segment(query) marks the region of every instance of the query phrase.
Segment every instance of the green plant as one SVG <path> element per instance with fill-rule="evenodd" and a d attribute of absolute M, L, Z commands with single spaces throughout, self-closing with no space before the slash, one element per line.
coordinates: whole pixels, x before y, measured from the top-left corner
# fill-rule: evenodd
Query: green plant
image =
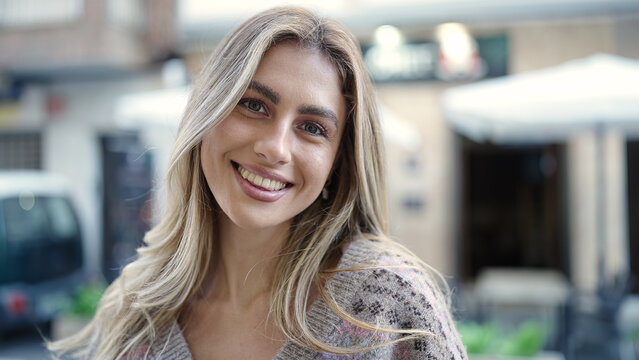
<path fill-rule="evenodd" d="M 530 357 L 536 355 L 543 347 L 546 341 L 547 335 L 546 327 L 540 324 L 531 322 L 524 322 L 519 328 L 519 329 L 510 336 L 506 337 L 499 348 L 498 353 L 502 355 Z"/>
<path fill-rule="evenodd" d="M 491 350 L 497 343 L 498 330 L 496 324 L 480 324 L 472 322 L 464 322 L 457 325 L 463 342 L 466 347 L 469 354 L 480 354 L 489 353 Z"/>
<path fill-rule="evenodd" d="M 106 284 L 99 282 L 80 286 L 75 292 L 69 312 L 72 315 L 84 317 L 92 317 L 97 309 L 97 306 L 106 288 Z"/>
<path fill-rule="evenodd" d="M 518 327 L 515 331 L 506 333 L 494 323 L 482 324 L 471 322 L 461 322 L 457 326 L 463 342 L 467 349 L 468 354 L 484 354 L 513 356 L 530 357 L 534 356 L 542 350 L 548 335 L 547 327 L 541 324 L 533 322 L 525 322 Z"/>

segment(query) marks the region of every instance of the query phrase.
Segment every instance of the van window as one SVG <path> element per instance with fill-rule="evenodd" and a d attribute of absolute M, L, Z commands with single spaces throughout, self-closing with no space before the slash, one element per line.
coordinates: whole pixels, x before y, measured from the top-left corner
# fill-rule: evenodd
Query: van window
<path fill-rule="evenodd" d="M 54 235 L 54 239 L 58 239 L 62 240 L 74 237 L 78 233 L 77 225 L 75 221 L 74 215 L 68 203 L 64 199 L 52 197 L 46 203 L 49 210 L 48 212 L 51 216 L 51 227 Z"/>
<path fill-rule="evenodd" d="M 11 244 L 22 244 L 40 240 L 47 236 L 49 231 L 47 212 L 44 199 L 40 198 L 36 200 L 33 196 L 29 202 L 19 198 L 12 198 L 4 200 L 4 211 L 6 223 L 7 240 Z"/>
<path fill-rule="evenodd" d="M 0 236 L 0 284 L 11 282 L 22 282 L 33 283 L 57 278 L 69 275 L 82 267 L 82 245 L 78 222 L 71 206 L 67 199 L 59 196 L 12 197 L 0 201 L 0 214 L 4 214 L 4 239 Z"/>

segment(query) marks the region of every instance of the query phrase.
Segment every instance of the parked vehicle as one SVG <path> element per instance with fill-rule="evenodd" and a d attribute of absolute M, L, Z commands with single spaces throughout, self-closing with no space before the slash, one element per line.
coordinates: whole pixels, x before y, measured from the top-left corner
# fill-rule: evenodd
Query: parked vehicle
<path fill-rule="evenodd" d="M 63 177 L 38 171 L 0 171 L 0 335 L 4 332 L 15 329 L 50 322 L 54 315 L 69 305 L 74 290 L 82 280 L 82 236 L 77 215 L 69 195 L 69 186 Z"/>

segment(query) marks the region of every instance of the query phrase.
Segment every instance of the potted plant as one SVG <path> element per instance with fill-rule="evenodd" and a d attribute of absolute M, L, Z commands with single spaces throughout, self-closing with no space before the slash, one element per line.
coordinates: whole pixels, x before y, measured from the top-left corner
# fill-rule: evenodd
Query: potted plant
<path fill-rule="evenodd" d="M 494 323 L 482 324 L 470 322 L 459 323 L 458 326 L 464 344 L 471 360 L 517 360 L 524 359 L 547 360 L 563 360 L 563 356 L 559 353 L 542 352 L 542 350 L 547 339 L 548 333 L 546 326 L 533 322 L 525 322 L 518 326 L 514 331 L 506 332 L 502 330 Z"/>
<path fill-rule="evenodd" d="M 95 313 L 98 304 L 106 288 L 105 284 L 101 282 L 95 282 L 79 286 L 76 290 L 69 308 L 54 319 L 52 326 L 52 338 L 55 340 L 63 338 L 76 333 L 89 323 Z"/>

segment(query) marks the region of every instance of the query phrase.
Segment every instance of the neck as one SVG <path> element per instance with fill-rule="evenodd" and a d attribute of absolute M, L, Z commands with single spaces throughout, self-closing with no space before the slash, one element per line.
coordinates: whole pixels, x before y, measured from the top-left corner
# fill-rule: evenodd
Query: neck
<path fill-rule="evenodd" d="M 289 224 L 284 224 L 280 226 L 268 229 L 243 229 L 234 224 L 229 218 L 222 214 L 218 224 L 219 230 L 217 238 L 218 257 L 213 265 L 212 288 L 209 296 L 218 300 L 225 301 L 237 307 L 246 307 L 252 304 L 255 300 L 264 298 L 270 291 L 275 269 L 280 252 L 288 235 Z"/>

